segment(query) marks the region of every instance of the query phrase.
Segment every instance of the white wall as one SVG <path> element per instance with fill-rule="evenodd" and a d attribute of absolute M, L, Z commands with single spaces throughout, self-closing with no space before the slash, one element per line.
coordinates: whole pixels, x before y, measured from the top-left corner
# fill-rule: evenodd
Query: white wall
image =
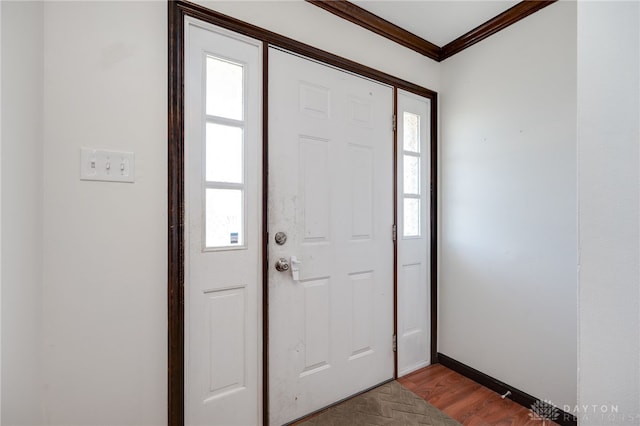
<path fill-rule="evenodd" d="M 167 8 L 166 2 L 149 2 L 45 2 L 44 11 L 44 249 L 44 325 L 45 409 L 46 423 L 61 425 L 166 425 L 167 377 Z M 79 151 L 82 146 L 132 151 L 136 154 L 136 181 L 132 184 L 79 181 Z"/>
<path fill-rule="evenodd" d="M 639 157 L 640 124 L 640 4 L 636 2 L 579 2 L 578 8 L 578 205 L 580 262 L 579 277 L 579 405 L 597 406 L 577 412 L 581 425 L 640 424 L 640 245 L 639 224 L 640 162 Z M 602 406 L 610 411 L 614 407 L 619 411 L 612 416 L 602 416 Z"/>
<path fill-rule="evenodd" d="M 574 2 L 561 2 L 548 7 L 522 21 L 443 62 L 441 101 L 441 213 L 439 351 L 453 358 L 532 395 L 562 405 L 576 403 L 576 285 L 576 70 L 576 7 Z"/>
<path fill-rule="evenodd" d="M 197 3 L 219 12 L 283 35 L 332 53 L 436 91 L 440 89 L 440 67 L 437 62 L 338 17 L 316 6 L 300 0 L 258 1 L 218 1 L 196 0 Z"/>
<path fill-rule="evenodd" d="M 41 423 L 42 419 L 42 215 L 42 120 L 43 32 L 42 28 L 43 8 L 41 3 L 1 1 L 2 14 L 1 30 L 2 34 L 2 104 L 1 109 L 2 131 L 2 162 L 1 166 L 2 222 L 2 331 L 2 366 L 2 415 L 0 422 L 4 425 L 31 425 Z"/>

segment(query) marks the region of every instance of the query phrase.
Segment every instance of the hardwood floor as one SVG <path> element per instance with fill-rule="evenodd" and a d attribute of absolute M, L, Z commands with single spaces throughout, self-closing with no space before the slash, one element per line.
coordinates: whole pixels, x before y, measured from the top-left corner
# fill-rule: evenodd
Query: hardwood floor
<path fill-rule="evenodd" d="M 541 421 L 530 418 L 528 409 L 508 399 L 502 399 L 500 395 L 469 379 L 439 364 L 435 364 L 398 379 L 398 382 L 424 399 L 451 417 L 464 425 L 471 426 L 543 426 Z M 545 421 L 544 426 L 557 425 L 553 422 Z"/>

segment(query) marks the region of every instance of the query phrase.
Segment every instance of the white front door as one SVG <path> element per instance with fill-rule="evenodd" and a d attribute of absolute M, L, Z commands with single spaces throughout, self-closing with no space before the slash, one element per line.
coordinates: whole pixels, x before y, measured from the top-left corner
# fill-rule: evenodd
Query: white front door
<path fill-rule="evenodd" d="M 262 251 L 261 88 L 261 42 L 188 18 L 185 27 L 185 237 L 185 412 L 187 425 L 256 425 L 261 422 L 262 380 L 262 302 Z"/>
<path fill-rule="evenodd" d="M 393 88 L 274 49 L 269 50 L 269 200 L 268 211 L 269 243 L 269 331 L 270 423 L 277 425 L 293 420 L 392 378 L 394 374 L 393 333 L 394 328 L 393 211 Z M 275 264 L 280 257 L 290 266 L 288 271 L 276 271 Z M 286 234 L 286 242 L 278 244 L 275 237 L 278 232 Z"/>

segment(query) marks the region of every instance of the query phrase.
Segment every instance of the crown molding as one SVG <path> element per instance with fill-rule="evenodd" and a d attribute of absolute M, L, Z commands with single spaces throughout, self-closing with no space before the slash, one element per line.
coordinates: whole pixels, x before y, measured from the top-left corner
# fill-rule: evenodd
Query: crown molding
<path fill-rule="evenodd" d="M 382 18 L 346 0 L 306 0 L 306 1 L 331 13 L 353 23 L 439 62 L 452 56 L 502 30 L 536 12 L 556 2 L 558 0 L 544 0 L 540 1 L 532 0 L 522 1 L 504 12 L 489 20 L 442 47 L 436 45 Z"/>
<path fill-rule="evenodd" d="M 344 19 L 356 24 L 373 32 L 432 59 L 439 61 L 441 48 L 434 44 L 368 11 L 346 0 L 305 0 L 308 2 Z"/>
<path fill-rule="evenodd" d="M 506 28 L 515 23 L 540 10 L 556 2 L 557 0 L 536 1 L 528 0 L 519 3 L 502 13 L 484 23 L 442 47 L 440 51 L 440 61 L 448 58 Z"/>

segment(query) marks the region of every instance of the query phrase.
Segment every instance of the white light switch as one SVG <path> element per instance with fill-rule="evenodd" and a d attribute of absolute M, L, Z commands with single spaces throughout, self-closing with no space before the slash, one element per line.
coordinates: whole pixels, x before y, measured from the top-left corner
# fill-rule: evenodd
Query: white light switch
<path fill-rule="evenodd" d="M 117 182 L 134 182 L 135 178 L 135 158 L 133 152 L 126 152 L 103 150 L 82 147 L 81 150 L 80 180 L 110 181 Z"/>

